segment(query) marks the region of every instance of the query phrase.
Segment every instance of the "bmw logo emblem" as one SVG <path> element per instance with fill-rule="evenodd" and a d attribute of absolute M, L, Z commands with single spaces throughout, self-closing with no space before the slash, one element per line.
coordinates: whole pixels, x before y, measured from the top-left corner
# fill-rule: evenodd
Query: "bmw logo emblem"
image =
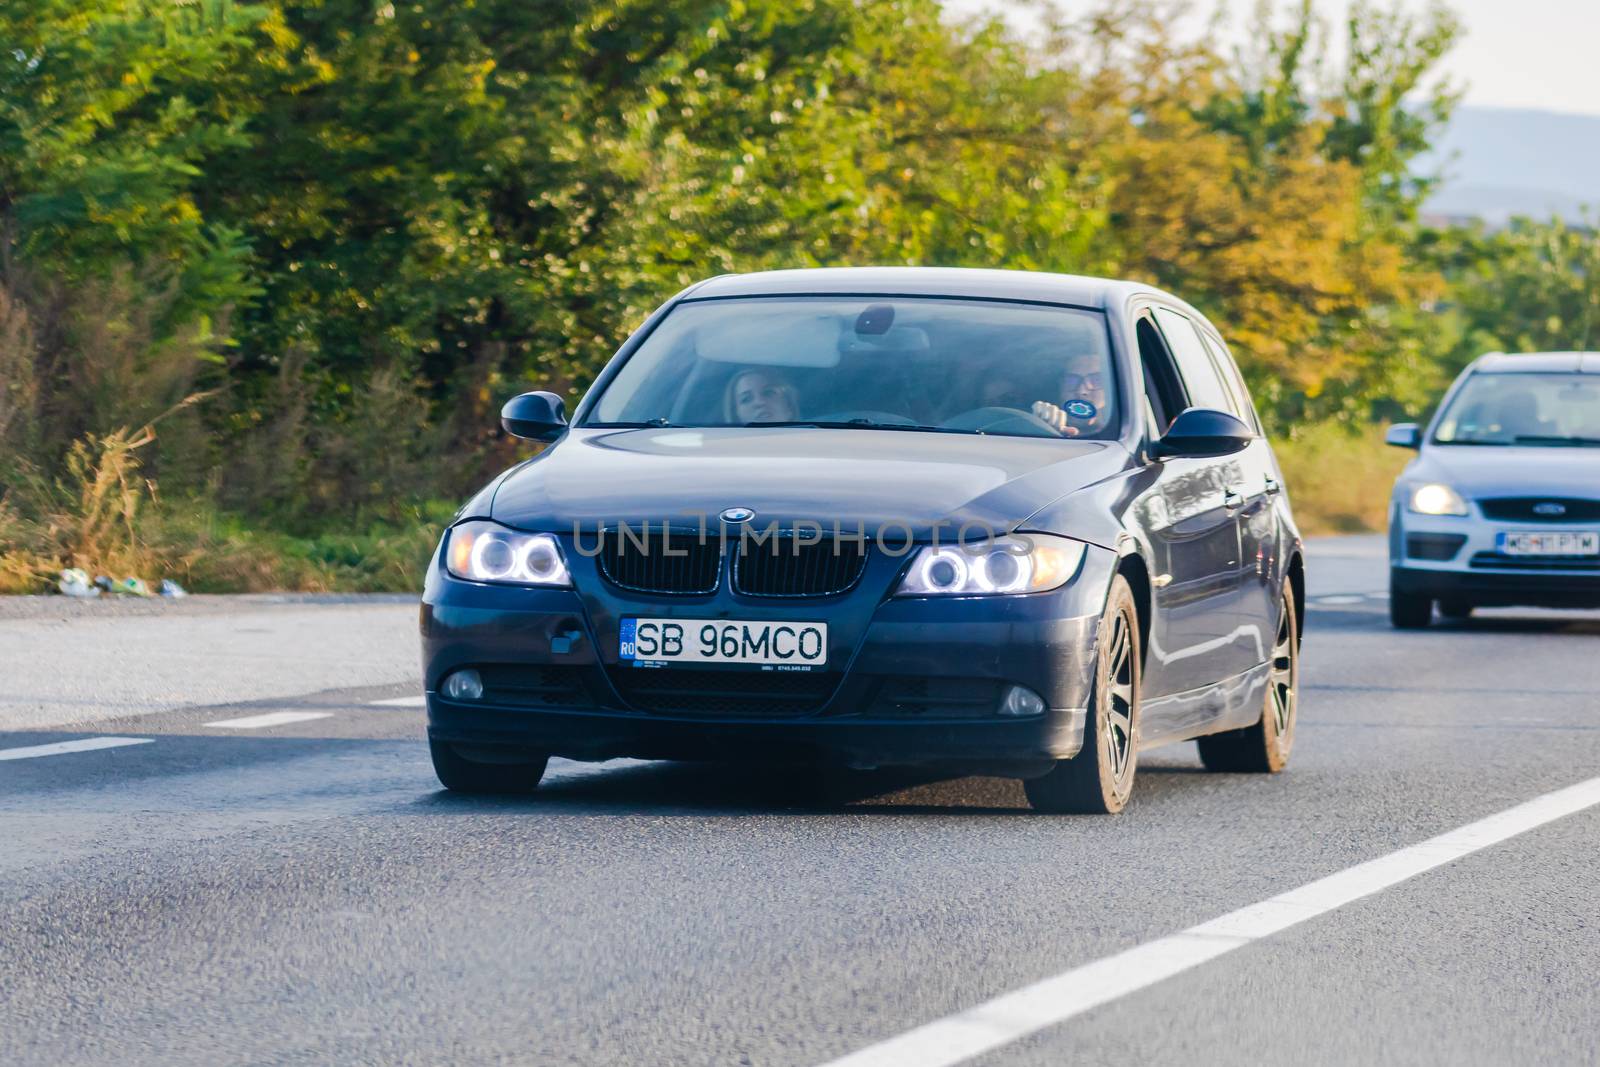
<path fill-rule="evenodd" d="M 1565 515 L 1568 509 L 1563 504 L 1551 502 L 1543 502 L 1535 505 L 1532 509 L 1535 514 L 1552 517 Z"/>
<path fill-rule="evenodd" d="M 723 521 L 731 523 L 741 523 L 746 522 L 753 518 L 755 514 L 753 510 L 745 507 L 730 507 L 720 512 L 720 517 Z"/>

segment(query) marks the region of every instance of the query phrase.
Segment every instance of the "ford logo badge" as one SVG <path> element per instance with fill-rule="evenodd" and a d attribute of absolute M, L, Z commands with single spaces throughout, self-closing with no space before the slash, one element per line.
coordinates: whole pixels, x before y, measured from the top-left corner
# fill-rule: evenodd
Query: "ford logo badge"
<path fill-rule="evenodd" d="M 1565 505 L 1559 503 L 1549 502 L 1535 504 L 1532 510 L 1536 515 L 1553 517 L 1567 514 L 1567 509 Z"/>
<path fill-rule="evenodd" d="M 720 512 L 720 517 L 723 521 L 731 523 L 741 523 L 746 522 L 753 518 L 755 514 L 753 510 L 745 507 L 730 507 Z"/>

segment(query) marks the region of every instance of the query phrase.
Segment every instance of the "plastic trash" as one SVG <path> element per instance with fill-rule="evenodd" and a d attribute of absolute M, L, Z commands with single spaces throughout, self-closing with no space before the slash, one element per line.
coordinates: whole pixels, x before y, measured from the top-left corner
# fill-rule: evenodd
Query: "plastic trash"
<path fill-rule="evenodd" d="M 120 594 L 141 597 L 149 597 L 153 595 L 142 579 L 135 577 L 127 577 L 114 583 L 114 590 Z"/>
<path fill-rule="evenodd" d="M 92 584 L 86 572 L 78 568 L 70 568 L 61 571 L 58 583 L 58 588 L 63 595 L 81 598 L 92 598 L 100 596 L 101 589 Z"/>
<path fill-rule="evenodd" d="M 93 585 L 103 592 L 110 593 L 115 592 L 115 584 L 112 579 L 104 575 L 97 575 L 93 580 Z"/>
<path fill-rule="evenodd" d="M 179 598 L 189 596 L 188 592 L 180 585 L 176 582 L 170 579 L 164 579 L 159 586 L 159 595 L 163 597 L 172 598 Z"/>

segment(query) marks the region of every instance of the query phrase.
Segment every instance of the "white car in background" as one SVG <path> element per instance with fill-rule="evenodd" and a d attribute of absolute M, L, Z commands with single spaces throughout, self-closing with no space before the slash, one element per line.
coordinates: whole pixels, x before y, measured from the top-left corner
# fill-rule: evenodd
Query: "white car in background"
<path fill-rule="evenodd" d="M 1398 424 L 1388 430 L 1388 444 L 1420 451 L 1397 480 L 1391 503 L 1389 532 L 1391 621 L 1399 629 L 1429 626 L 1436 604 L 1444 618 L 1464 618 L 1479 606 L 1600 607 L 1600 352 L 1560 352 L 1482 356 L 1458 376 L 1425 432 L 1416 424 Z"/>

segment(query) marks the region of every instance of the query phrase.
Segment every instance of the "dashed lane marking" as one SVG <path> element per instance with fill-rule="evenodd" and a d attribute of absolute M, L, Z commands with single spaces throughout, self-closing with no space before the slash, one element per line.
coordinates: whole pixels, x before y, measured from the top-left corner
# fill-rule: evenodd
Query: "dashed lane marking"
<path fill-rule="evenodd" d="M 4 749 L 0 749 L 0 761 L 27 759 L 151 743 L 155 739 L 105 736 L 42 745 Z"/>
<path fill-rule="evenodd" d="M 418 695 L 374 701 L 370 702 L 371 706 L 398 707 L 411 707 L 420 708 L 425 706 L 425 697 Z"/>
<path fill-rule="evenodd" d="M 212 722 L 203 724 L 208 727 L 230 729 L 259 729 L 331 717 L 332 713 L 320 712 L 277 712 L 253 716 Z"/>
<path fill-rule="evenodd" d="M 1220 956 L 1540 826 L 1600 804 L 1600 778 L 1594 778 L 1532 800 L 1447 833 L 1350 868 L 1180 932 L 1061 973 L 832 1061 L 827 1067 L 947 1067 L 995 1049 L 1201 965 Z"/>

